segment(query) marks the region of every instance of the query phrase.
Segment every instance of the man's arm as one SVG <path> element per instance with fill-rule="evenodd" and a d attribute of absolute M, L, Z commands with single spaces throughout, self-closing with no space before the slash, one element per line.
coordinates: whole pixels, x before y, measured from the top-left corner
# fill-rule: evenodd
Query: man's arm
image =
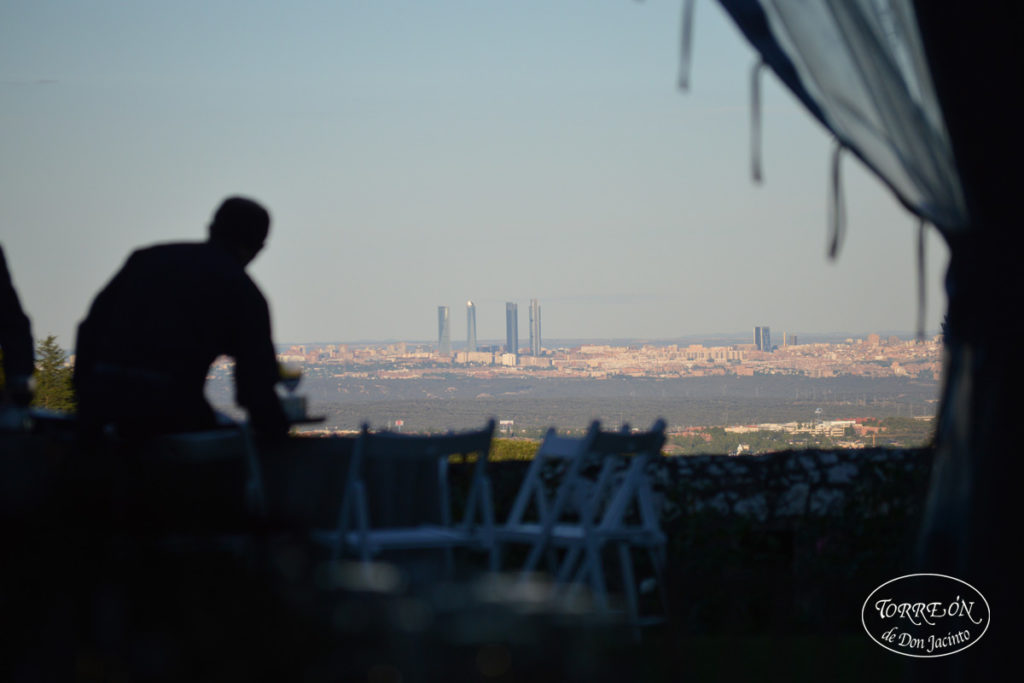
<path fill-rule="evenodd" d="M 30 321 L 21 306 L 7 267 L 2 248 L 0 246 L 0 347 L 3 351 L 3 365 L 7 392 L 18 403 L 27 404 L 31 399 L 28 382 L 34 370 L 34 352 Z"/>
<path fill-rule="evenodd" d="M 237 311 L 239 315 L 239 333 L 236 341 L 235 362 L 236 401 L 247 410 L 255 432 L 269 436 L 282 436 L 287 433 L 289 426 L 274 387 L 279 378 L 278 366 L 272 342 L 269 310 L 265 300 L 253 283 L 249 280 L 246 294 Z"/>

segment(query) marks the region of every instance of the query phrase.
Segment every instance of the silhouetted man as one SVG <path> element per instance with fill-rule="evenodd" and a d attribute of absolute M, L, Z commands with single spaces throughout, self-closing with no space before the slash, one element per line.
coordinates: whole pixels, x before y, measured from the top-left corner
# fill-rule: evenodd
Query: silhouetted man
<path fill-rule="evenodd" d="M 8 270 L 2 247 L 0 247 L 0 349 L 3 353 L 4 382 L 0 386 L 0 408 L 7 400 L 21 406 L 27 406 L 31 398 L 29 382 L 34 369 L 33 343 L 29 319 L 23 311 Z"/>
<path fill-rule="evenodd" d="M 216 415 L 202 394 L 209 366 L 221 353 L 235 358 L 236 399 L 248 412 L 254 430 L 268 436 L 284 435 L 288 425 L 273 386 L 280 376 L 273 346 L 267 302 L 244 270 L 262 248 L 269 230 L 270 216 L 262 206 L 249 199 L 234 197 L 225 200 L 213 217 L 207 242 L 157 245 L 135 251 L 108 285 L 98 294 L 78 331 L 74 380 L 80 417 L 87 429 L 112 425 L 120 435 L 135 436 L 205 429 L 217 426 Z"/>

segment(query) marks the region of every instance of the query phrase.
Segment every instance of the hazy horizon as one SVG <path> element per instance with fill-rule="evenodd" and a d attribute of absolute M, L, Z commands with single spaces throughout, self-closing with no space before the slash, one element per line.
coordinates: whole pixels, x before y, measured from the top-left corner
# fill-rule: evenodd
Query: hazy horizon
<path fill-rule="evenodd" d="M 542 301 L 545 338 L 670 339 L 693 333 L 768 324 L 773 330 L 910 330 L 917 323 L 916 220 L 849 154 L 841 167 L 848 225 L 838 262 L 827 260 L 830 137 L 768 73 L 762 82 L 764 184 L 750 181 L 750 71 L 757 58 L 716 3 L 699 3 L 694 27 L 691 90 L 678 91 L 679 3 L 524 0 L 514 2 L 301 0 L 288 4 L 185 0 L 171 4 L 101 0 L 86 4 L 43 1 L 5 4 L 0 23 L 0 241 L 37 339 L 53 334 L 68 348 L 91 300 L 135 247 L 161 242 L 200 240 L 217 204 L 231 193 L 253 196 L 274 216 L 268 246 L 249 269 L 270 303 L 275 339 L 436 339 L 436 306 L 452 306 L 454 339 L 460 338 L 465 300 L 476 301 L 479 337 L 504 338 L 504 301 Z M 927 253 L 927 329 L 936 329 L 943 313 L 945 246 L 932 234 Z"/>
<path fill-rule="evenodd" d="M 586 337 L 542 338 L 544 348 L 592 343 L 641 343 L 666 344 L 686 342 L 717 341 L 732 343 L 748 343 L 752 341 L 752 332 L 735 332 L 728 333 L 720 332 L 703 334 L 697 333 L 664 338 L 640 337 Z M 827 341 L 844 340 L 848 338 L 861 339 L 872 333 L 878 334 L 884 339 L 894 335 L 906 341 L 916 337 L 916 331 L 904 330 L 837 331 L 827 332 L 818 331 L 790 333 L 786 330 L 790 335 L 796 334 L 799 343 L 817 343 Z M 437 346 L 437 339 L 389 338 L 338 340 L 284 340 L 274 341 L 277 347 L 305 345 L 380 345 L 401 343 Z M 505 338 L 477 339 L 478 346 L 504 346 Z M 451 339 L 453 349 L 466 346 L 466 340 Z M 925 338 L 932 338 L 941 332 L 937 329 L 932 331 L 925 330 Z M 782 339 L 780 330 L 776 345 L 781 346 Z M 527 339 L 520 339 L 520 346 L 525 348 Z M 773 337 L 777 333 L 773 330 Z"/>

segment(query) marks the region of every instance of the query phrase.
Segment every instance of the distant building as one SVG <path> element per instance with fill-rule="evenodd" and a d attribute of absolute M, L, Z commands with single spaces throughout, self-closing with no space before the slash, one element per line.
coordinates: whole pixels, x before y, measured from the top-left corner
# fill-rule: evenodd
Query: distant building
<path fill-rule="evenodd" d="M 539 303 L 537 299 L 532 299 L 530 303 L 529 317 L 530 319 L 530 350 L 532 356 L 539 356 L 541 353 L 541 311 Z"/>
<path fill-rule="evenodd" d="M 495 361 L 493 351 L 478 351 L 472 352 L 466 351 L 456 352 L 455 358 L 457 363 L 466 364 L 471 364 L 492 365 Z"/>
<path fill-rule="evenodd" d="M 553 367 L 553 362 L 551 358 L 539 356 L 528 356 L 518 358 L 518 364 L 523 367 L 544 368 L 548 368 Z"/>
<path fill-rule="evenodd" d="M 452 351 L 451 342 L 450 319 L 450 311 L 448 306 L 438 306 L 438 353 L 443 356 L 450 356 Z"/>
<path fill-rule="evenodd" d="M 477 352 L 476 308 L 474 303 L 471 300 L 466 303 L 467 317 L 467 352 Z"/>
<path fill-rule="evenodd" d="M 506 352 L 511 354 L 518 355 L 518 305 L 514 302 L 506 302 Z"/>
<path fill-rule="evenodd" d="M 758 351 L 772 351 L 770 328 L 766 326 L 758 326 L 754 328 L 754 344 Z"/>

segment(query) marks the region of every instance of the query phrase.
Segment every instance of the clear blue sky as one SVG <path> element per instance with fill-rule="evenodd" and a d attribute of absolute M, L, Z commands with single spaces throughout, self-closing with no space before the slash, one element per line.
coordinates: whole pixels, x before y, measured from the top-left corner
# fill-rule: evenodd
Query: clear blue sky
<path fill-rule="evenodd" d="M 764 80 L 764 185 L 749 180 L 749 72 L 755 56 L 715 2 L 697 5 L 691 91 L 678 91 L 679 0 L 389 0 L 294 2 L 0 0 L 0 238 L 37 338 L 53 333 L 68 348 L 91 299 L 134 247 L 161 241 L 202 239 L 213 208 L 228 194 L 246 194 L 266 203 L 274 218 L 269 246 L 249 269 L 270 302 L 278 342 L 436 338 L 436 306 L 451 305 L 455 339 L 464 331 L 464 301 L 477 301 L 480 339 L 504 337 L 504 301 L 519 301 L 523 337 L 529 298 L 541 299 L 545 338 L 670 337 L 741 331 L 768 324 L 775 333 L 911 330 L 916 322 L 915 220 L 850 157 L 844 167 L 849 229 L 838 264 L 825 258 L 829 139 L 769 74 Z M 929 238 L 929 332 L 936 329 L 946 302 L 940 284 L 947 254 L 935 234 Z"/>

